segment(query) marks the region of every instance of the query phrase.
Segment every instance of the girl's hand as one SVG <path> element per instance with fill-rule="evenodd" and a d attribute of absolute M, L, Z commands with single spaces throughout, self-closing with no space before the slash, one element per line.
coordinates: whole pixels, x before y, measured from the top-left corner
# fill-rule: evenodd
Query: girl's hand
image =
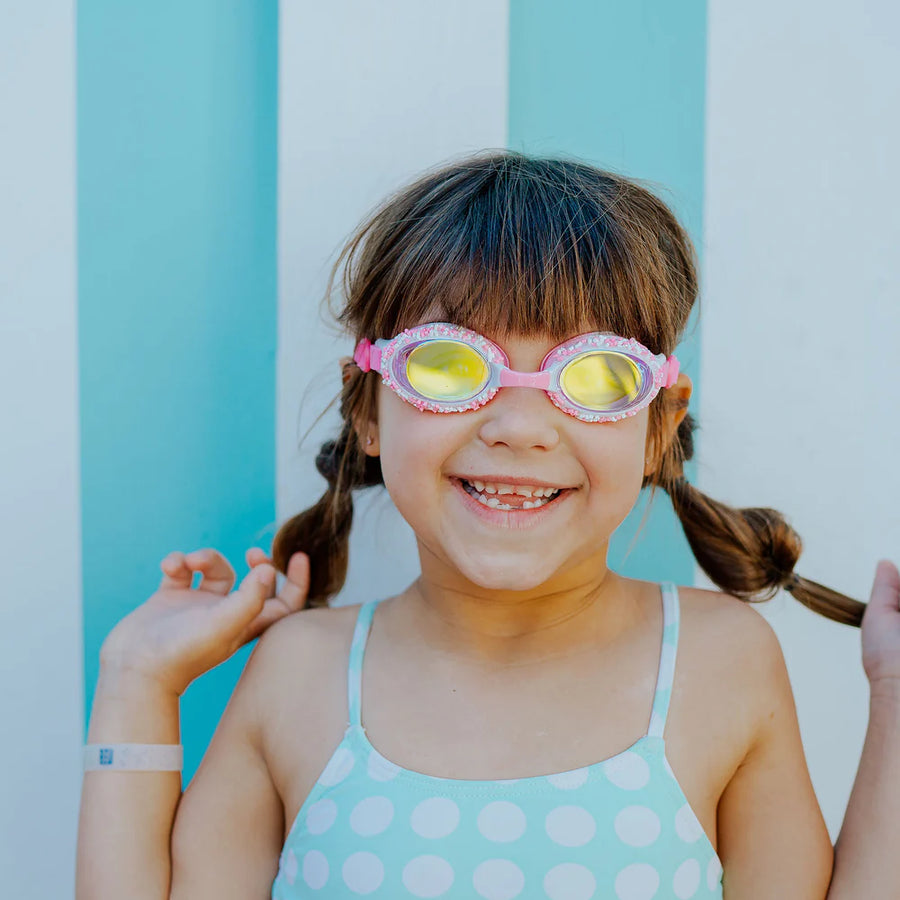
<path fill-rule="evenodd" d="M 305 553 L 297 552 L 289 559 L 286 577 L 279 594 L 283 601 L 291 610 L 303 609 L 309 588 L 309 560 Z M 264 564 L 273 565 L 272 561 L 260 547 L 252 547 L 246 551 L 245 556 L 246 562 L 252 569 Z"/>
<path fill-rule="evenodd" d="M 203 549 L 187 554 L 176 552 L 169 554 L 161 563 L 163 577 L 156 593 L 117 624 L 106 638 L 100 652 L 101 666 L 106 669 L 122 669 L 156 681 L 165 689 L 181 695 L 194 679 L 228 659 L 242 646 L 257 637 L 274 622 L 288 614 L 303 608 L 306 596 L 303 575 L 307 557 L 297 553 L 291 561 L 294 577 L 287 589 L 276 595 L 276 570 L 269 562 L 254 566 L 236 590 L 232 591 L 236 577 L 233 569 L 222 554 L 212 549 Z M 191 588 L 194 571 L 203 573 L 199 586 Z"/>
<path fill-rule="evenodd" d="M 880 560 L 877 566 L 869 602 L 863 616 L 861 627 L 863 666 L 871 686 L 884 682 L 900 686 L 900 574 L 895 564 L 888 560 Z"/>

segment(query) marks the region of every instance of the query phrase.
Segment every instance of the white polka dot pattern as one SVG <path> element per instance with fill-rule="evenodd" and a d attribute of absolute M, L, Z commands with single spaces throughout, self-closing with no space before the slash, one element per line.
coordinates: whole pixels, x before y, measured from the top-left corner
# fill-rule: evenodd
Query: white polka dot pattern
<path fill-rule="evenodd" d="M 319 889 L 325 886 L 329 877 L 330 869 L 327 859 L 322 852 L 316 850 L 312 850 L 304 855 L 303 862 L 303 878 L 305 882 L 310 888 Z"/>
<path fill-rule="evenodd" d="M 626 751 L 604 763 L 603 768 L 604 773 L 611 783 L 624 790 L 633 791 L 638 790 L 646 786 L 650 777 L 649 767 L 646 760 L 634 751 Z"/>
<path fill-rule="evenodd" d="M 360 801 L 354 808 L 350 815 L 350 826 L 355 833 L 361 836 L 371 836 L 382 833 L 390 824 L 394 814 L 393 803 L 385 796 L 373 796 Z"/>
<path fill-rule="evenodd" d="M 616 816 L 614 822 L 615 831 L 621 841 L 625 844 L 632 847 L 645 847 L 650 845 L 658 838 L 661 828 L 660 820 L 657 814 L 651 809 L 645 806 L 632 805 L 624 808 Z"/>
<path fill-rule="evenodd" d="M 714 890 L 722 877 L 723 872 L 720 860 L 715 856 L 709 860 L 707 867 L 707 879 L 706 877 L 707 886 L 710 890 Z"/>
<path fill-rule="evenodd" d="M 292 850 L 288 850 L 286 854 L 282 854 L 280 865 L 280 871 L 288 884 L 293 884 L 296 878 L 298 866 L 296 856 Z"/>
<path fill-rule="evenodd" d="M 543 888 L 549 900 L 590 900 L 596 893 L 596 880 L 594 874 L 586 866 L 575 863 L 564 863 L 555 866 L 549 870 L 543 880 Z"/>
<path fill-rule="evenodd" d="M 679 838 L 686 843 L 690 844 L 695 842 L 703 836 L 703 831 L 700 823 L 695 814 L 688 804 L 685 804 L 678 809 L 675 815 L 675 829 Z"/>
<path fill-rule="evenodd" d="M 656 895 L 660 882 L 659 874 L 655 867 L 646 863 L 634 863 L 620 870 L 615 879 L 614 888 L 618 900 L 650 900 Z"/>
<path fill-rule="evenodd" d="M 368 754 L 367 763 L 367 769 L 368 777 L 375 781 L 389 781 L 394 779 L 401 770 L 399 766 L 385 759 L 373 751 Z"/>
<path fill-rule="evenodd" d="M 524 833 L 526 826 L 526 816 L 520 807 L 510 801 L 496 801 L 484 806 L 477 818 L 477 827 L 482 836 L 490 841 L 505 843 L 517 840 Z"/>
<path fill-rule="evenodd" d="M 306 819 L 306 824 L 308 832 L 315 835 L 321 834 L 328 830 L 334 822 L 337 816 L 337 806 L 335 802 L 328 798 L 323 798 L 310 806 L 307 812 Z"/>
<path fill-rule="evenodd" d="M 589 774 L 587 766 L 566 772 L 546 776 L 549 783 L 560 790 L 574 790 L 581 787 L 586 783 Z"/>
<path fill-rule="evenodd" d="M 384 867 L 380 858 L 374 853 L 367 851 L 359 851 L 350 855 L 344 862 L 342 868 L 342 876 L 347 887 L 356 894 L 362 895 L 371 894 L 380 886 L 384 878 Z"/>
<path fill-rule="evenodd" d="M 426 898 L 438 897 L 445 893 L 451 886 L 454 880 L 454 873 L 449 861 L 437 855 L 423 855 L 413 859 L 403 868 L 402 881 L 407 890 L 415 897 Z"/>
<path fill-rule="evenodd" d="M 419 803 L 414 809 L 410 818 L 410 824 L 413 831 L 421 837 L 433 840 L 446 837 L 455 830 L 459 823 L 460 817 L 459 806 L 452 800 L 445 797 L 431 797 Z"/>
<path fill-rule="evenodd" d="M 355 763 L 355 759 L 353 753 L 349 747 L 339 747 L 319 777 L 318 782 L 327 787 L 332 787 L 338 784 L 348 776 Z"/>
<path fill-rule="evenodd" d="M 299 900 L 317 896 L 330 900 L 435 898 L 456 900 L 722 900 L 722 865 L 666 759 L 663 735 L 677 662 L 678 612 L 677 593 L 670 589 L 664 595 L 664 627 L 655 694 L 647 734 L 626 750 L 606 760 L 562 772 L 493 781 L 446 779 L 404 769 L 382 756 L 369 741 L 360 719 L 362 655 L 375 604 L 361 606 L 348 669 L 349 727 L 297 815 L 283 846 L 271 900 Z"/>
<path fill-rule="evenodd" d="M 568 847 L 581 847 L 588 843 L 594 836 L 596 832 L 596 823 L 593 816 L 583 807 L 570 805 L 557 807 L 547 814 L 545 821 L 545 829 L 548 836 L 557 844 Z"/>
<path fill-rule="evenodd" d="M 672 884 L 674 893 L 678 900 L 688 900 L 695 896 L 700 884 L 701 873 L 699 861 L 694 858 L 689 858 L 682 863 L 675 872 Z"/>
<path fill-rule="evenodd" d="M 478 895 L 486 900 L 512 900 L 521 894 L 525 883 L 525 877 L 519 866 L 507 859 L 489 859 L 479 864 L 476 868 L 473 875 L 473 884 Z"/>

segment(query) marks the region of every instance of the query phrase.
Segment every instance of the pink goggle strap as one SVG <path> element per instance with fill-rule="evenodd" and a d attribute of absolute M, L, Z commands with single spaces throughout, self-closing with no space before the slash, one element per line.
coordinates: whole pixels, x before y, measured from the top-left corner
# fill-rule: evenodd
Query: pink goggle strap
<path fill-rule="evenodd" d="M 356 363 L 363 372 L 367 372 L 373 370 L 380 372 L 381 360 L 381 350 L 373 345 L 367 338 L 363 338 L 358 344 L 355 350 L 353 358 Z"/>
<path fill-rule="evenodd" d="M 678 359 L 673 354 L 667 358 L 665 371 L 666 373 L 666 378 L 663 387 L 665 388 L 669 388 L 674 385 L 678 377 L 680 366 Z"/>

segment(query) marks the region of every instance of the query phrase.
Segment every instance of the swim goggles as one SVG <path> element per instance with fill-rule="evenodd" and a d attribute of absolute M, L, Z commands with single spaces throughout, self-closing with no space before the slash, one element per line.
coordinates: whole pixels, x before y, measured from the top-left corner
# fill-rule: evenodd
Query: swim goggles
<path fill-rule="evenodd" d="M 612 422 L 632 415 L 649 405 L 661 388 L 671 387 L 678 377 L 679 363 L 675 356 L 655 355 L 635 339 L 628 339 L 604 332 L 585 333 L 559 344 L 544 357 L 538 372 L 521 372 L 509 369 L 507 356 L 498 345 L 475 332 L 452 324 L 440 322 L 411 327 L 390 339 L 360 340 L 352 357 L 362 371 L 379 371 L 385 384 L 406 401 L 421 410 L 437 412 L 460 412 L 473 410 L 489 402 L 503 386 L 531 387 L 544 390 L 559 409 L 585 422 Z"/>

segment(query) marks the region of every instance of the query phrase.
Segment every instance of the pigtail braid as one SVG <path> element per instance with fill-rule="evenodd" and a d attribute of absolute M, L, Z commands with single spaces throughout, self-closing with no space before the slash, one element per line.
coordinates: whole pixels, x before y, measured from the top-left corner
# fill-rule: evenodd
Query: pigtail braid
<path fill-rule="evenodd" d="M 780 589 L 787 590 L 801 603 L 816 612 L 842 624 L 860 626 L 865 604 L 796 574 L 793 570 L 803 550 L 802 539 L 779 511 L 769 508 L 734 508 L 711 498 L 684 479 L 680 462 L 693 456 L 693 432 L 697 424 L 689 414 L 681 421 L 675 440 L 665 454 L 668 458 L 661 468 L 657 484 L 667 491 L 693 553 L 700 566 L 713 582 L 724 591 L 749 602 L 770 600 Z"/>
<path fill-rule="evenodd" d="M 328 487 L 317 503 L 282 524 L 273 541 L 272 558 L 275 568 L 284 573 L 293 554 L 299 551 L 306 553 L 310 561 L 310 582 L 306 603 L 307 607 L 327 606 L 329 599 L 340 591 L 346 579 L 349 551 L 349 538 L 353 517 L 352 490 L 383 484 L 380 459 L 363 453 L 350 413 L 366 403 L 366 378 L 363 373 L 345 365 L 345 379 L 342 394 L 341 411 L 344 421 L 338 438 L 324 442 L 315 460 L 317 471 L 326 479 Z"/>

